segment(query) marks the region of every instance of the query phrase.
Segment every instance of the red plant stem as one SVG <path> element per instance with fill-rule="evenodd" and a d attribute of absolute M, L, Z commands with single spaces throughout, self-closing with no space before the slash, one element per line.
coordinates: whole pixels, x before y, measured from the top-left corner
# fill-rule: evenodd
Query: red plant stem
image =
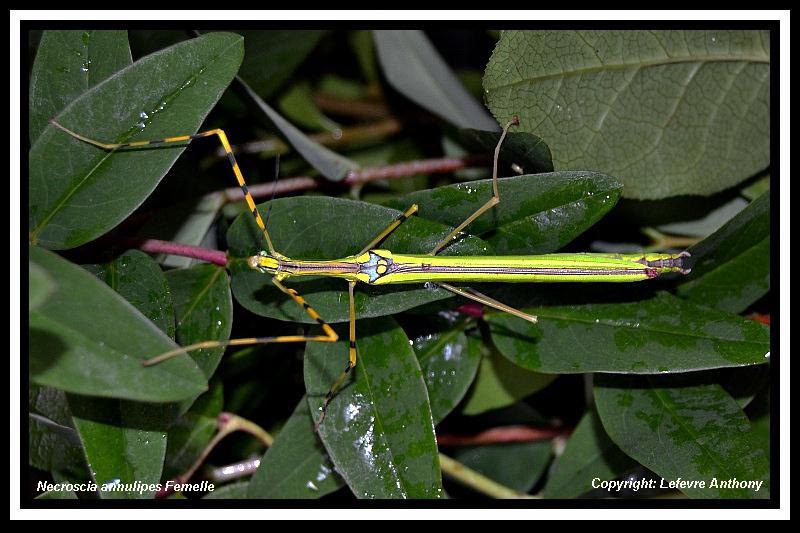
<path fill-rule="evenodd" d="M 462 157 L 446 157 L 407 162 L 352 171 L 340 182 L 344 185 L 354 185 L 384 179 L 397 179 L 422 174 L 428 174 L 447 173 L 466 168 L 480 166 L 487 166 L 490 162 L 490 158 L 485 155 L 473 155 Z M 315 189 L 319 187 L 326 180 L 310 177 L 301 176 L 282 179 L 276 182 L 253 185 L 248 188 L 254 198 L 262 198 Z M 230 201 L 241 201 L 244 197 L 239 187 L 232 187 L 224 190 L 225 197 Z"/>
<path fill-rule="evenodd" d="M 437 441 L 440 446 L 466 446 L 490 444 L 520 442 L 533 442 L 547 440 L 560 436 L 567 436 L 572 432 L 572 428 L 562 428 L 519 426 L 506 426 L 489 429 L 475 435 L 463 435 L 447 434 L 437 435 Z"/>
<path fill-rule="evenodd" d="M 226 253 L 222 251 L 208 249 L 200 247 L 173 242 L 154 239 L 137 240 L 127 239 L 140 250 L 151 253 L 161 253 L 193 258 L 219 265 L 226 268 L 228 260 Z"/>

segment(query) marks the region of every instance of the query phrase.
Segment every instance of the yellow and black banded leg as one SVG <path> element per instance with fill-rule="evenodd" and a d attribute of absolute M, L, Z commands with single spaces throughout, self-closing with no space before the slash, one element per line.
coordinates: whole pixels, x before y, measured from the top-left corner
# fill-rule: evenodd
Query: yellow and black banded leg
<path fill-rule="evenodd" d="M 370 243 L 363 248 L 357 255 L 360 255 L 372 249 L 384 240 L 404 222 L 411 216 L 418 212 L 418 208 L 417 204 L 413 204 L 404 212 L 400 215 L 374 238 Z"/>
<path fill-rule="evenodd" d="M 184 353 L 200 349 L 207 349 L 232 346 L 241 346 L 276 343 L 303 342 L 338 342 L 338 335 L 300 295 L 293 289 L 286 287 L 276 278 L 272 278 L 273 283 L 283 292 L 288 295 L 304 309 L 309 316 L 322 326 L 325 335 L 291 335 L 232 339 L 225 341 L 206 341 L 193 344 L 163 353 L 153 358 L 142 361 L 145 366 L 150 366 Z"/>
<path fill-rule="evenodd" d="M 349 281 L 349 354 L 348 361 L 345 368 L 327 392 L 324 398 L 320 419 L 315 422 L 315 430 L 317 430 L 324 420 L 328 406 L 333 397 L 350 372 L 357 364 L 356 331 L 355 327 L 356 323 L 354 296 L 355 281 Z"/>
<path fill-rule="evenodd" d="M 498 183 L 498 161 L 501 146 L 511 126 L 519 124 L 519 120 L 516 116 L 504 127 L 494 153 L 492 182 L 493 192 L 493 196 L 484 205 L 479 208 L 452 231 L 439 243 L 433 249 L 429 254 L 435 255 L 448 244 L 458 237 L 459 233 L 481 215 L 496 205 L 500 203 L 500 197 Z"/>
<path fill-rule="evenodd" d="M 249 209 L 253 215 L 258 226 L 262 233 L 270 253 L 274 258 L 287 259 L 283 255 L 276 251 L 264 222 L 256 207 L 255 201 L 249 191 L 242 172 L 236 160 L 229 142 L 225 133 L 222 129 L 214 129 L 194 134 L 170 137 L 159 139 L 135 141 L 124 143 L 106 143 L 83 136 L 69 129 L 52 119 L 50 123 L 71 136 L 102 149 L 110 151 L 127 148 L 140 148 L 165 144 L 188 143 L 196 139 L 217 136 L 224 149 L 237 181 L 243 193 Z"/>

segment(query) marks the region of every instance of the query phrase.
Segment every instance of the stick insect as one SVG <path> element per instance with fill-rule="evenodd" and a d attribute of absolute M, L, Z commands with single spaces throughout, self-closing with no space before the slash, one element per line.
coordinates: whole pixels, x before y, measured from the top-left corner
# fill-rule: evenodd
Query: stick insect
<path fill-rule="evenodd" d="M 298 292 L 283 283 L 290 278 L 305 276 L 325 276 L 344 279 L 348 284 L 349 324 L 349 340 L 348 359 L 344 369 L 326 393 L 317 426 L 322 423 L 329 403 L 357 362 L 356 325 L 354 290 L 357 283 L 376 285 L 421 283 L 433 283 L 455 294 L 535 323 L 537 317 L 509 306 L 471 288 L 453 286 L 451 282 L 479 283 L 560 282 L 631 282 L 653 279 L 664 273 L 675 272 L 688 275 L 689 271 L 683 264 L 688 252 L 676 254 L 650 253 L 627 254 L 591 253 L 560 253 L 520 256 L 437 256 L 440 251 L 459 237 L 468 225 L 500 202 L 498 163 L 501 146 L 511 127 L 520 123 L 515 116 L 503 129 L 494 153 L 492 179 L 492 197 L 446 236 L 427 254 L 419 255 L 397 254 L 376 247 L 418 210 L 417 204 L 410 206 L 356 254 L 333 260 L 294 260 L 276 250 L 269 232 L 258 210 L 224 131 L 218 128 L 195 134 L 123 143 L 104 143 L 73 132 L 55 121 L 50 123 L 73 137 L 107 151 L 167 144 L 188 143 L 197 139 L 216 136 L 223 147 L 246 202 L 267 247 L 247 260 L 248 267 L 272 277 L 272 283 L 305 310 L 321 327 L 324 334 L 241 338 L 224 341 L 207 341 L 189 345 L 145 360 L 144 365 L 152 365 L 186 352 L 208 348 L 294 342 L 337 342 L 338 335 Z"/>

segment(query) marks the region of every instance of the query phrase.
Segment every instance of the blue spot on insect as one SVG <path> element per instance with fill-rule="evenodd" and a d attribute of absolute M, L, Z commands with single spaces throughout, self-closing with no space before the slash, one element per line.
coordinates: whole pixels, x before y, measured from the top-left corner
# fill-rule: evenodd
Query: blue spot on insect
<path fill-rule="evenodd" d="M 369 260 L 359 264 L 359 272 L 369 275 L 369 283 L 373 283 L 382 276 L 389 272 L 393 263 L 392 259 L 384 257 L 373 251 L 369 251 Z"/>

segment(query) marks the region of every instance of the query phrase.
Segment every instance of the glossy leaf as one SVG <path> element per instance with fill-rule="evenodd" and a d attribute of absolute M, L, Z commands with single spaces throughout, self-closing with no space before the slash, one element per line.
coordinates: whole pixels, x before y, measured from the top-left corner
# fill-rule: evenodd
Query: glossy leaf
<path fill-rule="evenodd" d="M 236 33 L 244 37 L 245 54 L 240 71 L 240 75 L 256 93 L 265 99 L 269 99 L 285 84 L 292 74 L 315 48 L 319 41 L 327 32 L 318 30 L 269 30 L 259 29 L 257 30 L 237 30 Z"/>
<path fill-rule="evenodd" d="M 491 444 L 457 448 L 453 454 L 453 458 L 469 468 L 505 486 L 522 493 L 526 493 L 531 490 L 544 473 L 552 458 L 552 447 L 550 442 L 518 442 L 498 444 Z"/>
<path fill-rule="evenodd" d="M 233 310 L 229 279 L 225 269 L 211 264 L 202 264 L 191 268 L 168 271 L 166 275 L 175 305 L 175 313 L 178 342 L 183 346 L 204 341 L 229 339 L 233 320 Z M 213 375 L 224 353 L 224 348 L 213 348 L 188 352 L 208 379 Z"/>
<path fill-rule="evenodd" d="M 175 401 L 194 396 L 206 389 L 206 383 L 203 375 L 188 355 L 182 355 L 152 367 L 143 367 L 141 360 L 177 348 L 172 340 L 118 294 L 86 271 L 52 253 L 33 246 L 29 250 L 29 259 L 41 267 L 52 277 L 59 280 L 59 288 L 40 308 L 30 313 L 30 375 L 33 382 L 81 394 L 155 402 Z"/>
<path fill-rule="evenodd" d="M 636 467 L 637 463 L 622 452 L 606 433 L 597 412 L 593 409 L 584 415 L 572 434 L 561 456 L 556 459 L 543 492 L 543 497 L 551 499 L 562 499 L 575 498 L 593 489 L 592 480 L 597 479 L 601 481 L 615 479 Z"/>
<path fill-rule="evenodd" d="M 706 237 L 718 230 L 726 223 L 744 209 L 749 202 L 738 196 L 705 214 L 700 218 L 693 220 L 676 222 L 660 225 L 657 229 L 663 233 L 696 237 Z"/>
<path fill-rule="evenodd" d="M 492 131 L 500 129 L 485 108 L 469 94 L 421 30 L 374 30 L 373 34 L 380 64 L 389 83 L 402 94 L 422 107 L 461 128 L 472 128 Z"/>
<path fill-rule="evenodd" d="M 128 43 L 127 30 L 48 30 L 43 32 L 37 51 L 30 78 L 29 109 L 29 131 L 30 141 L 32 145 L 47 126 L 49 119 L 59 114 L 63 109 L 84 92 L 132 63 L 131 53 Z"/>
<path fill-rule="evenodd" d="M 750 423 L 734 399 L 718 385 L 654 377 L 640 377 L 600 375 L 595 378 L 595 400 L 603 425 L 611 438 L 625 453 L 667 480 L 681 480 L 705 482 L 705 487 L 678 487 L 682 492 L 692 498 L 769 498 L 769 462 L 763 450 L 756 445 Z M 721 481 L 728 483 L 731 479 L 740 482 L 764 482 L 760 489 L 718 486 Z"/>
<path fill-rule="evenodd" d="M 316 499 L 339 489 L 344 485 L 344 481 L 335 471 L 322 444 L 314 431 L 314 421 L 311 415 L 307 398 L 303 396 L 293 413 L 261 460 L 258 470 L 251 479 L 247 491 L 247 497 L 257 499 Z"/>
<path fill-rule="evenodd" d="M 372 204 L 327 197 L 299 197 L 274 200 L 270 212 L 266 203 L 258 208 L 264 219 L 269 211 L 269 228 L 275 246 L 282 253 L 296 259 L 336 259 L 357 253 L 390 223 L 399 216 L 400 212 Z M 262 236 L 250 214 L 244 213 L 233 223 L 228 233 L 229 253 L 235 260 L 230 263 L 234 296 L 247 309 L 259 315 L 284 320 L 314 323 L 301 307 L 273 286 L 269 276 L 249 269 L 244 259 L 264 247 Z M 418 285 L 406 285 L 391 287 L 359 286 L 356 292 L 356 314 L 359 319 L 394 314 L 426 303 L 451 297 L 451 293 L 442 289 L 427 289 Z M 343 280 L 312 278 L 294 278 L 285 282 L 296 289 L 327 322 L 334 323 L 348 320 L 347 284 Z M 380 245 L 395 252 L 425 253 L 449 233 L 449 227 L 413 216 Z M 469 237 L 448 248 L 447 253 L 462 253 L 471 255 L 483 253 L 486 245 L 480 239 Z M 330 228 L 334 228 L 335 239 L 331 237 Z"/>
<path fill-rule="evenodd" d="M 41 470 L 51 473 L 55 479 L 80 480 L 88 480 L 88 473 L 80 439 L 73 425 L 66 397 L 63 392 L 57 389 L 31 384 L 29 391 L 28 438 L 29 464 Z"/>
<path fill-rule="evenodd" d="M 284 115 L 294 123 L 314 131 L 324 131 L 329 132 L 335 137 L 341 137 L 341 126 L 323 114 L 319 109 L 314 101 L 311 87 L 309 83 L 298 83 L 288 90 L 279 100 L 279 108 Z"/>
<path fill-rule="evenodd" d="M 530 133 L 522 132 L 514 132 L 512 127 L 501 146 L 500 161 L 516 164 L 521 169 L 523 174 L 536 174 L 554 172 L 553 163 L 549 147 L 542 139 Z M 501 132 L 465 129 L 460 132 L 462 138 L 469 144 L 488 153 L 493 155 L 500 138 Z M 499 175 L 503 175 L 502 168 Z"/>
<path fill-rule="evenodd" d="M 72 130 L 105 142 L 124 142 L 195 133 L 234 75 L 242 58 L 242 38 L 232 34 L 209 34 L 174 46 L 145 57 L 85 92 L 55 117 L 59 123 Z M 29 192 L 29 240 L 53 249 L 73 248 L 100 236 L 121 222 L 146 199 L 182 152 L 183 146 L 107 151 L 81 141 L 50 125 L 32 146 L 29 156 L 30 175 Z"/>
<path fill-rule="evenodd" d="M 147 254 L 137 250 L 129 250 L 111 261 L 103 264 L 84 265 L 85 268 L 113 289 L 130 303 L 171 338 L 175 338 L 175 325 L 173 299 L 163 271 Z"/>
<path fill-rule="evenodd" d="M 421 370 L 405 333 L 391 318 L 382 318 L 359 322 L 357 331 L 358 363 L 331 402 L 318 432 L 337 470 L 357 498 L 442 498 L 441 476 L 430 405 Z M 304 371 L 310 413 L 318 413 L 325 393 L 343 370 L 347 355 L 347 340 L 334 343 L 308 343 L 306 350 Z"/>
<path fill-rule="evenodd" d="M 693 263 L 691 277 L 679 287 L 678 294 L 697 304 L 712 307 L 734 313 L 740 313 L 766 294 L 770 287 L 770 192 L 766 192 L 716 232 L 691 248 Z"/>
<path fill-rule="evenodd" d="M 349 172 L 357 169 L 358 165 L 345 157 L 334 152 L 309 138 L 283 117 L 263 100 L 259 96 L 256 92 L 240 79 L 240 82 L 251 99 L 263 112 L 272 124 L 276 126 L 292 146 L 307 162 L 329 180 L 339 181 L 345 178 Z"/>
<path fill-rule="evenodd" d="M 621 184 L 611 177 L 593 172 L 559 172 L 503 178 L 499 183 L 501 202 L 489 212 L 482 215 L 469 226 L 468 233 L 486 239 L 498 255 L 550 253 L 561 248 L 599 220 L 615 205 L 621 194 Z M 479 180 L 419 191 L 388 202 L 389 206 L 402 209 L 413 203 L 418 203 L 420 216 L 456 227 L 492 197 L 492 180 Z"/>
<path fill-rule="evenodd" d="M 451 412 L 465 396 L 476 375 L 481 358 L 480 342 L 469 338 L 461 329 L 455 328 L 440 333 L 430 334 L 414 339 L 413 345 L 428 391 L 434 423 L 438 424 Z"/>
<path fill-rule="evenodd" d="M 514 404 L 520 400 L 543 389 L 555 380 L 557 376 L 534 372 L 517 366 L 495 352 L 491 351 L 485 355 L 482 360 L 471 390 L 467 396 L 462 412 L 466 415 L 475 415 Z"/>
<path fill-rule="evenodd" d="M 73 416 L 73 421 L 83 444 L 92 478 L 98 485 L 101 498 L 116 499 L 151 499 L 155 493 L 148 485 L 160 482 L 167 443 L 166 431 L 173 416 L 172 406 L 168 404 L 154 404 L 121 400 L 90 398 L 85 396 L 69 395 L 69 403 Z M 137 481 L 146 486 L 137 488 L 133 486 Z M 105 485 L 107 490 L 101 489 Z"/>
<path fill-rule="evenodd" d="M 526 310 L 540 318 L 537 325 L 514 317 L 492 313 L 487 319 L 491 325 L 492 337 L 499 351 L 516 364 L 528 369 L 551 373 L 609 372 L 651 374 L 667 372 L 680 372 L 766 363 L 769 350 L 769 329 L 763 325 L 733 315 L 696 306 L 666 293 L 660 293 L 655 297 L 632 303 L 587 304 L 559 307 L 543 307 Z"/>
<path fill-rule="evenodd" d="M 712 194 L 737 184 L 770 165 L 770 36 L 768 31 L 717 30 L 646 31 L 505 31 L 502 35 L 487 66 L 484 81 L 487 105 L 501 124 L 517 114 L 520 118 L 519 130 L 539 134 L 551 148 L 556 169 L 593 169 L 618 176 L 625 185 L 624 194 L 628 198 L 655 199 L 684 194 Z"/>

